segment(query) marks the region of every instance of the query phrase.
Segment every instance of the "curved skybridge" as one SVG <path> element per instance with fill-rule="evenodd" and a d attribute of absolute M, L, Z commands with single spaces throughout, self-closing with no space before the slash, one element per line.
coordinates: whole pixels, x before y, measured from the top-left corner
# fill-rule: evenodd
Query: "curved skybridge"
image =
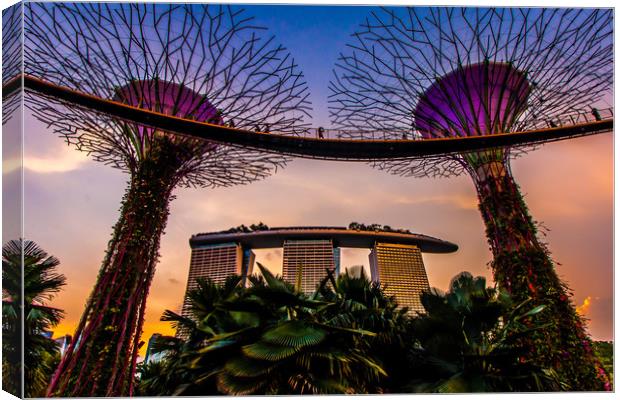
<path fill-rule="evenodd" d="M 542 119 L 534 125 L 534 130 L 479 136 L 424 139 L 414 131 L 376 135 L 348 130 L 309 128 L 299 131 L 297 136 L 266 132 L 267 125 L 251 131 L 224 125 L 216 125 L 167 115 L 84 93 L 25 75 L 13 79 L 3 87 L 3 100 L 21 89 L 22 82 L 25 90 L 53 101 L 59 101 L 68 107 L 78 107 L 124 120 L 179 134 L 203 139 L 224 144 L 305 158 L 347 161 L 363 161 L 424 158 L 447 154 L 510 146 L 529 146 L 590 135 L 613 131 L 613 109 L 593 110 L 571 113 L 552 119 Z M 374 139 L 360 139 L 369 135 Z"/>

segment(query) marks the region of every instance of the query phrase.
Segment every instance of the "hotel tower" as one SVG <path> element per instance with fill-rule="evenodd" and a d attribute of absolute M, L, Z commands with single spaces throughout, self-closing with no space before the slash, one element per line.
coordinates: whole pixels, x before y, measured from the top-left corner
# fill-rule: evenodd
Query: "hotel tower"
<path fill-rule="evenodd" d="M 252 273 L 255 257 L 252 249 L 262 249 L 283 248 L 282 276 L 285 280 L 298 287 L 305 293 L 312 293 L 327 274 L 327 270 L 334 271 L 337 276 L 340 271 L 340 248 L 361 248 L 370 249 L 371 278 L 384 286 L 387 294 L 395 296 L 400 306 L 407 306 L 410 313 L 424 312 L 419 295 L 430 287 L 422 258 L 421 252 L 440 253 L 451 253 L 458 249 L 457 245 L 443 240 L 403 230 L 362 229 L 342 227 L 311 227 L 305 226 L 269 228 L 264 226 L 259 229 L 237 229 L 193 235 L 190 240 L 191 254 L 190 268 L 182 315 L 191 317 L 187 295 L 189 291 L 197 287 L 197 278 L 208 278 L 217 283 L 223 283 L 227 277 L 236 274 L 245 278 Z M 357 266 L 350 271 L 350 275 L 361 276 L 361 267 Z"/>
<path fill-rule="evenodd" d="M 408 307 L 409 313 L 425 312 L 420 300 L 421 293 L 430 289 L 429 284 L 420 249 L 415 245 L 374 242 L 369 258 L 371 273 L 371 279 L 381 283 L 387 295 L 395 296 L 400 307 Z"/>
<path fill-rule="evenodd" d="M 190 245 L 192 249 L 189 273 L 182 310 L 181 314 L 186 317 L 191 316 L 189 308 L 188 293 L 192 290 L 198 287 L 197 282 L 198 278 L 210 279 L 215 283 L 220 284 L 224 283 L 227 278 L 234 274 L 240 275 L 244 278 L 252 274 L 255 256 L 251 249 L 245 248 L 240 244 L 233 242 L 210 244 L 195 244 L 190 241 Z"/>
<path fill-rule="evenodd" d="M 339 273 L 340 265 L 340 248 L 335 248 L 332 239 L 316 239 L 314 240 L 285 240 L 283 246 L 283 277 L 286 281 L 295 285 L 300 285 L 301 292 L 308 293 L 313 293 L 319 284 L 327 275 L 327 270 L 334 271 L 336 277 Z"/>

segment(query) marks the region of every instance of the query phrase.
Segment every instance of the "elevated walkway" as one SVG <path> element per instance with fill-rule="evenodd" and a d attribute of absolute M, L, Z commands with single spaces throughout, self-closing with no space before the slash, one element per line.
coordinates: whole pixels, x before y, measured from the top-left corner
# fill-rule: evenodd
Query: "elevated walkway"
<path fill-rule="evenodd" d="M 264 133 L 205 123 L 167 115 L 134 107 L 107 99 L 101 98 L 60 86 L 27 75 L 15 78 L 3 86 L 3 99 L 20 90 L 22 77 L 25 89 L 57 100 L 136 123 L 153 126 L 166 131 L 230 145 L 305 158 L 316 159 L 348 161 L 365 161 L 395 159 L 422 158 L 495 147 L 532 145 L 613 131 L 613 110 L 602 110 L 600 119 L 589 113 L 572 114 L 552 120 L 540 121 L 536 130 L 483 136 L 456 138 L 422 139 L 413 137 L 409 139 L 356 139 L 356 132 L 327 129 L 322 132 L 323 139 L 319 137 L 318 128 L 308 128 L 302 136 L 281 135 L 276 132 Z"/>

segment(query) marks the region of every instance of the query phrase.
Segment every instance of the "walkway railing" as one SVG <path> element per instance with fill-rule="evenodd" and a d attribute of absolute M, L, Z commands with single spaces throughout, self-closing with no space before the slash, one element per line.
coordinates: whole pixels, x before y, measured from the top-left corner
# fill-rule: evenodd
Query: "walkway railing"
<path fill-rule="evenodd" d="M 395 128 L 384 134 L 379 134 L 374 130 L 335 129 L 320 127 L 307 128 L 302 137 L 321 139 L 327 139 L 347 141 L 355 141 L 363 138 L 375 140 L 383 140 L 387 141 L 400 140 L 425 140 L 419 131 L 413 130 L 407 130 L 400 128 Z M 614 115 L 612 108 L 599 109 L 593 108 L 592 109 L 569 113 L 549 119 L 541 119 L 528 123 L 530 129 L 539 129 L 565 127 L 612 119 Z"/>
<path fill-rule="evenodd" d="M 539 120 L 532 125 L 536 128 L 550 128 L 570 126 L 580 124 L 605 120 L 614 118 L 613 109 L 609 108 L 602 109 L 592 108 L 593 109 L 570 113 L 565 114 L 552 119 Z"/>

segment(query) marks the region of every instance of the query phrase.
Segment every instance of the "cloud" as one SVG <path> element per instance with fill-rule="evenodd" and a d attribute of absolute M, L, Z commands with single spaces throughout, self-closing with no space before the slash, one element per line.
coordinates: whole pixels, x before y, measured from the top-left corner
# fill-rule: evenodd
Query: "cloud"
<path fill-rule="evenodd" d="M 282 250 L 280 249 L 274 249 L 265 253 L 264 256 L 265 260 L 270 261 L 280 261 L 282 258 Z"/>
<path fill-rule="evenodd" d="M 9 174 L 21 168 L 22 164 L 21 163 L 21 158 L 17 157 L 10 157 L 12 158 L 7 158 L 3 159 L 2 166 L 2 170 L 4 175 Z"/>
<path fill-rule="evenodd" d="M 24 159 L 24 167 L 32 172 L 45 174 L 50 173 L 62 173 L 72 171 L 81 168 L 89 159 L 86 153 L 70 149 L 73 151 L 64 151 L 60 157 L 58 155 L 42 156 L 26 156 Z"/>
<path fill-rule="evenodd" d="M 452 206 L 458 209 L 469 210 L 478 210 L 478 204 L 477 199 L 473 196 L 468 196 L 456 193 L 456 194 L 445 195 L 427 196 L 412 197 L 404 196 L 394 196 L 394 204 L 415 205 L 423 205 L 427 204 L 436 205 L 445 205 Z"/>
<path fill-rule="evenodd" d="M 169 283 L 177 285 L 175 284 L 178 284 L 182 282 L 177 279 L 173 278 L 169 278 L 168 281 Z"/>
<path fill-rule="evenodd" d="M 587 296 L 581 305 L 576 307 L 576 312 L 582 316 L 585 316 L 588 312 L 590 308 L 591 304 L 592 298 L 591 296 Z"/>

